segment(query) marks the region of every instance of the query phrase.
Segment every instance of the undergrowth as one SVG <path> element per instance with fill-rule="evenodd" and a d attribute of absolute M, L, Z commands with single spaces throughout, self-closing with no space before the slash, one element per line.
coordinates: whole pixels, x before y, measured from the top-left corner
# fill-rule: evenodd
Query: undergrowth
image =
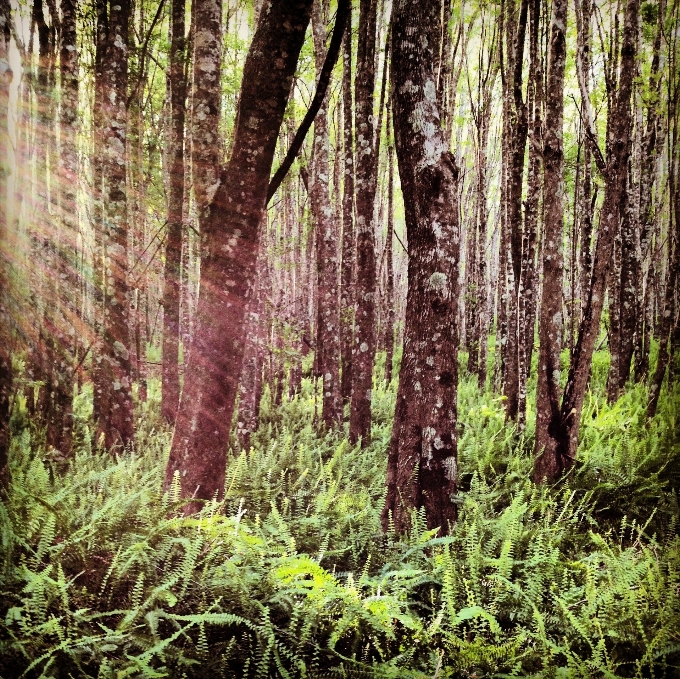
<path fill-rule="evenodd" d="M 170 434 L 158 418 L 157 385 L 151 385 L 149 402 L 138 404 L 139 424 L 136 448 L 114 458 L 96 447 L 90 432 L 90 399 L 86 389 L 76 400 L 76 452 L 69 462 L 49 454 L 17 405 L 11 454 L 12 490 L 0 508 L 2 629 L 0 640 L 1 677 L 423 677 L 672 677 L 680 675 L 680 540 L 678 536 L 679 392 L 664 393 L 656 419 L 645 427 L 645 388 L 632 386 L 613 407 L 602 398 L 596 364 L 593 390 L 586 399 L 578 463 L 567 478 L 551 488 L 531 483 L 533 413 L 530 407 L 527 432 L 520 435 L 504 422 L 501 400 L 462 378 L 459 390 L 460 517 L 454 534 L 444 539 L 426 529 L 423 515 L 413 514 L 410 535 L 383 534 L 378 523 L 384 496 L 385 459 L 396 385 L 375 384 L 373 441 L 364 449 L 350 446 L 343 432 L 320 433 L 315 430 L 313 387 L 307 379 L 299 396 L 275 409 L 264 395 L 260 426 L 249 451 L 237 451 L 229 461 L 224 501 L 209 503 L 191 519 L 181 516 L 178 485 L 164 495 L 160 490 Z"/>

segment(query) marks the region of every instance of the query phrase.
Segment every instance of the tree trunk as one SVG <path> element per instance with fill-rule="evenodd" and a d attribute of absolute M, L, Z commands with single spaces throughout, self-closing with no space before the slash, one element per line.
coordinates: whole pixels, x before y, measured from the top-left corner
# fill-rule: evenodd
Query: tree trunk
<path fill-rule="evenodd" d="M 386 297 L 385 326 L 385 380 L 388 386 L 392 380 L 395 330 L 394 325 L 394 277 L 393 254 L 394 224 L 394 152 L 391 125 L 391 102 L 388 102 L 387 122 L 388 158 L 388 167 L 387 228 L 385 248 L 386 272 L 386 286 L 385 293 Z"/>
<path fill-rule="evenodd" d="M 208 218 L 208 210 L 220 182 L 220 144 L 219 131 L 221 100 L 222 15 L 222 0 L 197 0 L 193 11 L 195 24 L 193 66 L 192 112 L 192 165 L 193 185 L 198 215 L 199 230 L 203 230 L 203 221 Z"/>
<path fill-rule="evenodd" d="M 639 0 L 627 0 L 625 14 L 624 33 L 621 49 L 620 77 L 611 115 L 612 134 L 608 135 L 609 149 L 607 156 L 605 196 L 602 208 L 593 265 L 591 284 L 571 363 L 561 409 L 561 419 L 556 436 L 561 443 L 549 468 L 558 473 L 572 465 L 577 451 L 581 412 L 591 368 L 591 363 L 600 324 L 608 271 L 620 218 L 619 209 L 625 189 L 630 151 L 631 118 L 630 105 L 633 78 L 635 71 Z"/>
<path fill-rule="evenodd" d="M 10 263 L 7 253 L 11 252 L 8 218 L 8 178 L 11 173 L 10 156 L 10 141 L 8 131 L 9 105 L 9 91 L 13 76 L 9 61 L 9 51 L 11 32 L 11 8 L 9 0 L 0 0 L 0 497 L 4 496 L 9 484 L 8 453 L 9 445 L 9 411 L 12 388 L 11 343 L 11 302 L 9 293 L 10 273 Z"/>
<path fill-rule="evenodd" d="M 121 4 L 111 4 L 108 22 L 108 38 L 102 72 L 104 77 L 103 84 L 103 182 L 105 242 L 105 285 L 103 305 L 104 314 L 103 343 L 101 350 L 103 381 L 102 411 L 98 423 L 99 431 L 103 433 L 105 446 L 110 449 L 130 444 L 134 438 L 132 388 L 131 353 L 132 348 L 129 330 L 128 245 L 128 211 L 126 191 L 126 160 L 128 45 L 130 6 L 128 0 L 120 0 Z"/>
<path fill-rule="evenodd" d="M 539 340 L 540 344 L 538 360 L 536 407 L 536 425 L 534 479 L 539 482 L 545 477 L 552 479 L 559 471 L 559 439 L 556 433 L 559 427 L 560 413 L 560 357 L 562 330 L 562 286 L 563 272 L 562 257 L 564 180 L 563 175 L 563 137 L 564 79 L 566 56 L 566 38 L 567 0 L 553 0 L 550 33 L 550 49 L 546 95 L 546 120 L 544 158 L 544 182 L 545 240 L 543 248 L 543 289 L 540 308 L 539 325 Z"/>
<path fill-rule="evenodd" d="M 506 230 L 501 243 L 501 247 L 509 247 L 506 280 L 507 328 L 505 352 L 504 394 L 506 398 L 506 415 L 509 420 L 516 420 L 519 412 L 520 375 L 519 354 L 523 349 L 523 334 L 520 338 L 518 322 L 518 296 L 521 288 L 522 216 L 522 194 L 525 152 L 528 129 L 527 107 L 522 98 L 522 81 L 524 48 L 529 0 L 521 0 L 516 22 L 510 14 L 515 4 L 508 1 L 507 33 L 506 37 L 508 57 L 505 79 L 503 115 L 505 119 L 503 129 L 508 138 L 504 143 L 504 151 L 507 155 L 505 200 Z"/>
<path fill-rule="evenodd" d="M 539 206 L 541 194 L 542 137 L 543 67 L 541 56 L 539 52 L 539 31 L 541 8 L 541 0 L 530 0 L 530 78 L 527 95 L 528 104 L 531 120 L 527 188 L 521 258 L 521 274 L 518 307 L 519 320 L 518 327 L 519 342 L 518 357 L 519 364 L 518 423 L 520 429 L 524 430 L 526 419 L 527 382 L 530 375 L 533 351 L 536 314 L 536 301 L 538 280 L 536 266 L 536 254 L 538 238 Z"/>
<path fill-rule="evenodd" d="M 668 237 L 668 267 L 659 336 L 659 349 L 655 371 L 650 381 L 650 394 L 647 409 L 647 416 L 650 420 L 655 416 L 659 398 L 669 360 L 673 361 L 675 317 L 677 310 L 677 284 L 680 273 L 680 163 L 678 159 L 680 152 L 680 117 L 677 106 L 678 82 L 674 83 L 676 100 L 671 102 L 669 114 L 671 133 L 668 140 L 673 140 L 673 150 L 670 156 L 668 183 L 670 199 Z"/>
<path fill-rule="evenodd" d="M 648 315 L 651 281 L 650 277 L 651 263 L 645 280 L 644 261 L 651 255 L 650 250 L 656 219 L 656 211 L 652 198 L 654 185 L 657 178 L 657 161 L 659 150 L 663 145 L 664 132 L 661 117 L 659 113 L 661 78 L 659 78 L 661 41 L 664 23 L 665 3 L 661 2 L 658 9 L 657 30 L 653 50 L 653 55 L 648 88 L 651 94 L 648 107 L 646 124 L 642 141 L 642 156 L 640 164 L 640 191 L 638 212 L 639 216 L 637 291 L 638 306 L 635 346 L 635 381 L 639 382 L 646 378 L 649 370 L 649 354 L 651 325 L 648 321 Z"/>
<path fill-rule="evenodd" d="M 72 406 L 75 360 L 77 354 L 76 339 L 83 335 L 79 320 L 79 307 L 77 299 L 79 284 L 77 257 L 78 222 L 77 211 L 78 164 L 76 142 L 78 107 L 78 88 L 79 64 L 76 34 L 76 19 L 77 3 L 72 0 L 64 0 L 62 4 L 60 64 L 61 90 L 59 168 L 60 231 L 52 236 L 54 243 L 55 271 L 54 282 L 55 296 L 52 313 L 54 317 L 52 342 L 54 350 L 54 359 L 50 367 L 50 406 L 46 434 L 46 444 L 66 454 L 70 453 L 73 416 Z"/>
<path fill-rule="evenodd" d="M 615 238 L 609 275 L 608 285 L 609 345 L 610 361 L 607 382 L 607 402 L 612 405 L 618 397 L 619 371 L 620 346 L 621 342 L 621 309 L 620 304 L 622 269 L 622 253 L 621 232 Z M 624 195 L 623 204 L 619 207 L 620 221 L 624 223 L 627 199 Z M 618 229 L 622 230 L 622 223 Z"/>
<path fill-rule="evenodd" d="M 354 445 L 360 438 L 364 446 L 369 443 L 371 424 L 371 406 L 373 371 L 376 346 L 376 316 L 375 312 L 376 278 L 375 237 L 373 220 L 377 175 L 377 156 L 374 142 L 373 107 L 375 80 L 376 0 L 360 0 L 359 41 L 355 82 L 355 132 L 357 148 L 356 181 L 356 227 L 357 233 L 356 288 L 356 305 L 352 359 L 352 388 L 349 439 Z"/>
<path fill-rule="evenodd" d="M 338 242 L 330 195 L 330 183 L 328 109 L 330 97 L 327 93 L 314 120 L 313 168 L 309 189 L 310 202 L 315 224 L 317 255 L 317 277 L 319 312 L 318 316 L 319 326 L 317 330 L 318 342 L 323 349 L 318 367 L 323 383 L 322 417 L 325 426 L 331 428 L 342 422 L 343 409 L 340 387 L 340 335 L 338 305 Z M 326 21 L 322 14 L 321 0 L 315 0 L 313 7 L 312 17 L 314 49 L 317 79 L 320 77 L 327 51 L 325 43 L 326 35 Z"/>
<path fill-rule="evenodd" d="M 194 341 L 185 372 L 183 389 L 165 479 L 166 489 L 177 472 L 181 481 L 183 496 L 205 500 L 223 495 L 227 445 L 242 363 L 245 339 L 244 326 L 246 306 L 252 288 L 258 243 L 258 226 L 263 218 L 272 161 L 297 62 L 310 16 L 311 0 L 280 0 L 271 4 L 269 10 L 262 18 L 253 39 L 245 62 L 231 156 L 220 177 L 219 186 L 201 227 L 202 249 L 201 279 Z M 196 510 L 196 503 L 190 503 L 186 511 Z"/>
<path fill-rule="evenodd" d="M 237 429 L 237 434 L 242 449 L 246 451 L 250 449 L 252 434 L 257 430 L 260 401 L 262 390 L 262 373 L 265 341 L 264 336 L 264 292 L 266 288 L 266 268 L 265 263 L 266 249 L 262 244 L 263 239 L 260 235 L 260 251 L 257 259 L 255 288 L 254 293 L 248 304 L 248 333 L 239 385 L 239 405 Z M 263 223 L 259 229 L 265 228 Z"/>
<path fill-rule="evenodd" d="M 96 0 L 96 27 L 94 97 L 92 114 L 93 124 L 92 172 L 93 176 L 92 199 L 92 218 L 94 234 L 93 277 L 93 294 L 94 318 L 92 370 L 93 390 L 93 413 L 95 424 L 102 419 L 105 408 L 104 398 L 106 386 L 103 358 L 101 351 L 103 342 L 104 322 L 105 274 L 104 270 L 105 244 L 103 178 L 103 169 L 105 157 L 103 152 L 104 90 L 105 76 L 103 70 L 107 46 L 108 4 L 107 0 Z"/>
<path fill-rule="evenodd" d="M 409 247 L 408 288 L 404 348 L 387 469 L 387 496 L 382 515 L 383 528 L 387 530 L 392 520 L 397 531 L 402 532 L 408 528 L 410 511 L 424 506 L 429 529 L 439 527 L 442 534 L 447 534 L 456 519 L 456 506 L 450 499 L 457 489 L 456 394 L 457 390 L 459 225 L 458 220 L 458 170 L 441 129 L 436 94 L 435 56 L 432 51 L 439 25 L 439 0 L 405 0 L 393 6 L 393 105 L 396 148 L 404 200 Z M 414 26 L 421 39 L 412 40 Z"/>
<path fill-rule="evenodd" d="M 486 386 L 489 305 L 487 288 L 489 284 L 488 277 L 488 221 L 489 213 L 487 203 L 488 195 L 487 162 L 488 146 L 492 109 L 492 94 L 498 71 L 498 59 L 494 39 L 492 39 L 487 58 L 486 72 L 481 84 L 475 115 L 475 151 L 476 155 L 475 208 L 474 212 L 477 250 L 475 254 L 476 267 L 474 273 L 475 287 L 469 291 L 469 297 L 467 301 L 471 307 L 470 319 L 471 325 L 469 331 L 472 335 L 470 342 L 470 355 L 467 372 L 476 373 L 479 388 L 484 390 Z"/>
<path fill-rule="evenodd" d="M 180 306 L 181 295 L 180 291 L 185 167 L 184 169 L 184 152 L 185 104 L 187 87 L 186 78 L 185 0 L 172 0 L 171 18 L 170 73 L 170 130 L 168 206 L 166 233 L 163 305 L 162 373 L 162 390 L 161 413 L 168 423 L 174 424 L 179 403 L 180 388 L 179 373 Z"/>
<path fill-rule="evenodd" d="M 340 305 L 341 341 L 342 366 L 341 387 L 343 402 L 349 402 L 352 388 L 352 348 L 354 317 L 354 280 L 353 275 L 356 258 L 355 249 L 354 208 L 354 164 L 353 131 L 354 122 L 351 81 L 352 57 L 351 3 L 350 14 L 347 19 L 348 28 L 344 36 L 343 45 L 342 105 L 343 113 L 343 135 L 344 179 L 342 205 L 342 226 L 343 224 Z"/>
<path fill-rule="evenodd" d="M 29 331 L 29 349 L 27 353 L 28 373 L 32 380 L 38 383 L 36 404 L 30 415 L 41 426 L 48 425 L 52 392 L 52 366 L 57 362 L 53 331 L 55 323 L 54 313 L 55 297 L 54 253 L 52 247 L 55 234 L 51 232 L 49 196 L 49 151 L 53 121 L 53 95 L 50 75 L 54 58 L 49 27 L 46 21 L 41 0 L 33 0 L 31 27 L 37 36 L 37 62 L 33 80 L 36 111 L 34 126 L 32 155 L 34 164 L 33 207 L 30 217 L 31 262 L 40 261 L 44 265 L 30 269 L 30 292 L 31 308 L 34 318 Z"/>

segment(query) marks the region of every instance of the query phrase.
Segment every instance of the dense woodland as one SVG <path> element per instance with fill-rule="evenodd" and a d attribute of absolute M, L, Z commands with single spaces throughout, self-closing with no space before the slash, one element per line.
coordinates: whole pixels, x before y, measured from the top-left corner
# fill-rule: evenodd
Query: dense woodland
<path fill-rule="evenodd" d="M 0 0 L 0 676 L 5 677 L 435 677 L 679 677 L 680 657 L 680 1 L 666 0 Z"/>

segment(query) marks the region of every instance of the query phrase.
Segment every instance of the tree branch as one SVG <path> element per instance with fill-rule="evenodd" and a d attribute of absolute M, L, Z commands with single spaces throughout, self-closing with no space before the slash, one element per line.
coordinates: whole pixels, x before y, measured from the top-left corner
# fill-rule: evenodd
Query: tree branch
<path fill-rule="evenodd" d="M 321 72 L 314 97 L 306 114 L 283 161 L 271 179 L 267 193 L 267 204 L 271 200 L 290 169 L 301 147 L 305 137 L 313 121 L 321 106 L 327 91 L 333 69 L 337 61 L 351 5 L 351 0 L 339 0 L 337 9 L 335 26 L 327 54 Z"/>

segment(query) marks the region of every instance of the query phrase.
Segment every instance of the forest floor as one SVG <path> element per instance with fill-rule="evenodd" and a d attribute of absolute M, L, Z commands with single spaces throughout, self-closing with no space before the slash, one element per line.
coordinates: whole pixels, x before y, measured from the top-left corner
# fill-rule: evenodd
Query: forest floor
<path fill-rule="evenodd" d="M 600 351 L 593 362 L 592 389 L 585 402 L 578 462 L 566 479 L 551 487 L 532 484 L 533 411 L 524 435 L 505 423 L 501 400 L 462 376 L 459 389 L 459 521 L 452 536 L 439 539 L 416 513 L 408 537 L 382 533 L 379 522 L 396 384 L 375 383 L 373 440 L 365 450 L 350 446 L 343 432 L 320 434 L 314 428 L 315 401 L 311 381 L 305 378 L 302 394 L 274 409 L 266 389 L 252 450 L 234 455 L 228 465 L 225 498 L 189 518 L 181 516 L 178 487 L 163 495 L 161 485 L 171 432 L 160 421 L 157 382 L 151 380 L 148 401 L 137 405 L 138 432 L 135 450 L 114 457 L 92 446 L 91 397 L 87 388 L 76 398 L 75 455 L 68 461 L 46 452 L 19 401 L 14 414 L 11 458 L 12 488 L 8 501 L 0 505 L 1 591 L 0 676 L 5 677 L 457 677 L 680 677 L 680 545 L 678 511 L 680 468 L 680 390 L 663 392 L 657 417 L 645 426 L 645 386 L 632 386 L 615 405 L 607 405 L 604 393 L 608 355 Z"/>

